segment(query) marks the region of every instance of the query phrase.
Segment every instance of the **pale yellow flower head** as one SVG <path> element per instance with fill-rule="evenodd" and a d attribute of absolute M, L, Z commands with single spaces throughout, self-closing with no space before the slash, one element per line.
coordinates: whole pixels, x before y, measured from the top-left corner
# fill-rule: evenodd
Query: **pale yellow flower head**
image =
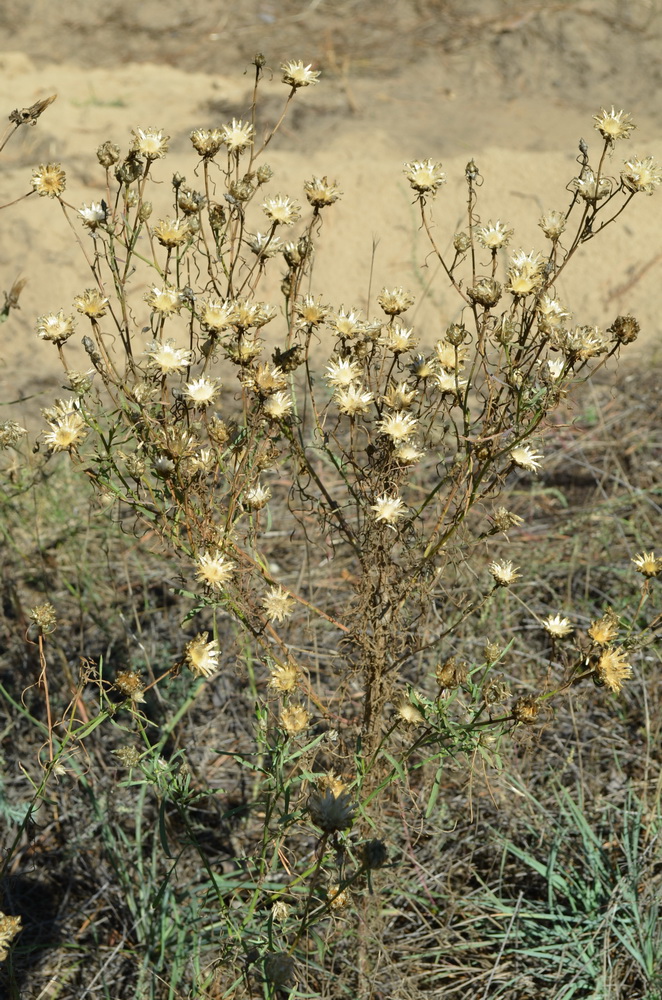
<path fill-rule="evenodd" d="M 48 197 L 53 198 L 57 197 L 63 193 L 66 187 L 66 176 L 60 165 L 55 163 L 49 163 L 45 165 L 41 165 L 33 171 L 31 182 L 33 190 L 37 192 L 40 197 Z"/>
<path fill-rule="evenodd" d="M 188 666 L 194 674 L 208 678 L 218 671 L 219 667 L 220 648 L 216 640 L 208 641 L 208 632 L 202 632 L 187 644 L 185 650 L 185 658 Z"/>
<path fill-rule="evenodd" d="M 311 64 L 306 65 L 300 61 L 289 61 L 282 64 L 281 69 L 283 73 L 282 81 L 294 89 L 305 87 L 316 84 L 320 76 L 320 72 L 312 70 Z"/>
<path fill-rule="evenodd" d="M 636 127 L 632 120 L 631 115 L 622 110 L 617 112 L 612 104 L 611 112 L 601 109 L 600 114 L 593 116 L 595 123 L 594 128 L 599 131 L 603 138 L 612 145 L 616 140 L 628 138 L 631 131 Z"/>

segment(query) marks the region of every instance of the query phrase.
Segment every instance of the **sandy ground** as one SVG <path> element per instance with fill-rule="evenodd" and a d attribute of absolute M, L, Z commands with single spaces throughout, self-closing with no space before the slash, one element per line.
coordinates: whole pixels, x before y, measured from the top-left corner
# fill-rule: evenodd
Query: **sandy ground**
<path fill-rule="evenodd" d="M 442 161 L 449 180 L 433 204 L 435 233 L 443 249 L 465 221 L 464 165 L 473 156 L 484 178 L 478 210 L 483 221 L 502 219 L 517 230 L 512 247 L 541 250 L 546 242 L 536 224 L 543 209 L 566 206 L 581 136 L 597 151 L 600 141 L 590 118 L 604 105 L 631 110 L 638 125 L 633 139 L 617 148 L 608 169 L 616 176 L 626 155 L 662 157 L 662 12 L 658 1 L 538 4 L 499 0 L 462 4 L 429 0 L 393 2 L 192 2 L 51 4 L 36 0 L 26 4 L 3 3 L 1 12 L 0 105 L 8 113 L 55 92 L 59 97 L 34 128 L 22 128 L 4 151 L 0 187 L 2 205 L 29 190 L 32 167 L 46 161 L 59 161 L 67 171 L 67 198 L 75 207 L 103 197 L 103 176 L 94 151 L 107 138 L 127 149 L 132 126 L 154 125 L 171 134 L 170 155 L 154 170 L 166 199 L 172 172 L 181 171 L 194 183 L 195 158 L 188 137 L 194 126 L 215 126 L 246 113 L 252 77 L 244 72 L 254 50 L 263 50 L 275 71 L 264 87 L 262 130 L 275 120 L 286 92 L 277 69 L 284 58 L 302 58 L 323 69 L 320 85 L 299 93 L 286 127 L 270 148 L 268 160 L 276 172 L 269 189 L 303 199 L 302 181 L 323 174 L 337 180 L 345 197 L 329 211 L 314 271 L 313 290 L 331 304 L 366 308 L 373 245 L 375 249 L 371 312 L 380 287 L 401 285 L 415 292 L 419 304 L 411 314 L 422 340 L 434 341 L 458 315 L 459 303 L 433 264 L 421 270 L 429 254 L 402 171 L 404 161 L 429 157 Z M 34 196 L 4 211 L 0 245 L 0 290 L 20 276 L 28 279 L 20 307 L 1 328 L 0 402 L 14 402 L 10 415 L 26 420 L 51 401 L 62 382 L 53 347 L 36 339 L 35 320 L 41 313 L 71 308 L 72 298 L 90 284 L 83 257 L 57 203 Z M 579 322 L 608 326 L 618 313 L 634 312 L 643 327 L 637 352 L 648 360 L 661 361 L 662 191 L 655 197 L 637 196 L 622 219 L 589 245 L 556 290 Z"/>

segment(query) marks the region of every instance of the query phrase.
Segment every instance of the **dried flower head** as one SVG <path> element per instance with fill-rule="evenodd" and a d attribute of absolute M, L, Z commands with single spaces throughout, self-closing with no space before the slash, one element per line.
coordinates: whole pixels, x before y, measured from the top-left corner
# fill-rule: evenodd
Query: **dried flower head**
<path fill-rule="evenodd" d="M 531 725 L 536 722 L 540 709 L 538 701 L 533 696 L 523 696 L 518 699 L 513 706 L 512 713 L 513 718 L 516 722 L 527 725 Z"/>
<path fill-rule="evenodd" d="M 268 620 L 273 621 L 283 622 L 285 618 L 291 615 L 296 605 L 296 601 L 281 586 L 277 586 L 271 588 L 264 598 L 262 604 L 264 610 Z"/>
<path fill-rule="evenodd" d="M 654 551 L 648 552 L 643 552 L 633 557 L 631 561 L 635 566 L 638 572 L 647 577 L 654 577 L 662 572 L 662 557 L 655 557 Z"/>
<path fill-rule="evenodd" d="M 95 320 L 103 317 L 106 313 L 106 308 L 109 300 L 96 288 L 88 288 L 80 295 L 74 297 L 73 304 L 78 312 Z"/>
<path fill-rule="evenodd" d="M 263 509 L 271 498 L 272 494 L 270 488 L 257 483 L 246 490 L 243 496 L 243 500 L 246 507 L 252 510 L 259 510 Z"/>
<path fill-rule="evenodd" d="M 0 963 L 8 957 L 10 945 L 15 937 L 20 933 L 22 920 L 21 916 L 16 916 L 8 915 L 0 911 Z"/>
<path fill-rule="evenodd" d="M 625 680 L 629 679 L 632 673 L 632 667 L 626 660 L 625 654 L 618 650 L 611 648 L 607 648 L 602 653 L 598 662 L 594 668 L 594 676 L 599 683 L 606 686 L 614 693 L 619 693 Z"/>
<path fill-rule="evenodd" d="M 284 391 L 278 391 L 268 397 L 263 404 L 263 409 L 266 415 L 272 419 L 277 420 L 284 418 L 290 413 L 293 407 L 293 400 L 290 394 Z"/>
<path fill-rule="evenodd" d="M 413 330 L 401 327 L 397 325 L 388 325 L 379 339 L 379 343 L 396 354 L 400 354 L 412 349 L 417 346 L 418 340 L 414 335 Z"/>
<path fill-rule="evenodd" d="M 455 688 L 464 683 L 468 675 L 468 671 L 466 663 L 458 663 L 455 657 L 452 657 L 437 665 L 435 672 L 435 676 L 440 687 L 446 690 Z"/>
<path fill-rule="evenodd" d="M 133 140 L 131 149 L 142 156 L 149 161 L 164 157 L 168 149 L 168 142 L 170 137 L 166 135 L 160 130 L 153 128 L 137 128 L 132 130 Z"/>
<path fill-rule="evenodd" d="M 538 224 L 545 235 L 555 243 L 559 240 L 566 227 L 566 217 L 564 213 L 556 210 L 548 210 L 541 218 Z"/>
<path fill-rule="evenodd" d="M 543 279 L 544 260 L 540 254 L 534 251 L 527 253 L 521 250 L 513 255 L 508 272 L 508 289 L 515 295 L 521 297 L 531 293 L 539 288 Z"/>
<path fill-rule="evenodd" d="M 93 202 L 88 206 L 84 203 L 78 213 L 86 227 L 93 231 L 100 225 L 106 222 L 107 215 L 107 211 L 103 202 Z"/>
<path fill-rule="evenodd" d="M 269 687 L 281 693 L 289 693 L 296 689 L 298 681 L 299 675 L 298 671 L 295 665 L 291 663 L 283 664 L 279 663 L 271 669 L 269 683 Z"/>
<path fill-rule="evenodd" d="M 197 560 L 197 576 L 199 580 L 211 588 L 220 591 L 224 590 L 226 585 L 232 577 L 235 569 L 235 563 L 219 551 L 202 553 Z"/>
<path fill-rule="evenodd" d="M 96 155 L 100 164 L 107 169 L 116 164 L 120 158 L 120 147 L 108 140 L 98 146 Z"/>
<path fill-rule="evenodd" d="M 581 171 L 579 176 L 573 179 L 568 186 L 569 191 L 574 191 L 584 200 L 590 203 L 594 203 L 611 194 L 611 180 L 601 175 L 598 180 L 598 177 L 590 166 L 584 166 Z"/>
<path fill-rule="evenodd" d="M 336 796 L 332 791 L 328 790 L 324 792 L 319 791 L 313 792 L 308 799 L 308 810 L 313 823 L 326 833 L 330 833 L 344 830 L 351 826 L 356 809 L 348 793 L 342 792 Z"/>
<path fill-rule="evenodd" d="M 204 631 L 188 642 L 185 648 L 185 656 L 186 662 L 192 672 L 197 675 L 208 678 L 218 671 L 219 667 L 220 648 L 217 640 L 208 641 L 209 633 Z"/>
<path fill-rule="evenodd" d="M 419 354 L 414 359 L 410 367 L 411 373 L 417 378 L 423 380 L 430 378 L 436 374 L 438 369 L 435 358 L 428 358 L 423 355 Z"/>
<path fill-rule="evenodd" d="M 276 225 L 280 224 L 290 226 L 294 224 L 300 217 L 299 206 L 286 196 L 284 197 L 279 194 L 266 199 L 261 206 L 270 222 Z"/>
<path fill-rule="evenodd" d="M 419 422 L 414 416 L 404 411 L 397 411 L 386 415 L 380 420 L 377 426 L 381 434 L 390 438 L 394 444 L 400 443 L 411 437 Z"/>
<path fill-rule="evenodd" d="M 310 726 L 311 716 L 301 704 L 294 704 L 282 709 L 281 714 L 281 724 L 289 736 L 297 736 Z"/>
<path fill-rule="evenodd" d="M 153 286 L 145 296 L 145 300 L 152 310 L 165 317 L 169 316 L 175 313 L 179 313 L 184 302 L 184 298 L 179 290 L 168 285 L 163 287 Z"/>
<path fill-rule="evenodd" d="M 651 196 L 657 187 L 662 183 L 662 168 L 650 156 L 642 159 L 636 157 L 626 161 L 621 172 L 621 180 L 625 188 L 633 193 L 644 193 Z"/>
<path fill-rule="evenodd" d="M 329 307 L 324 305 L 318 300 L 314 299 L 311 295 L 307 295 L 304 299 L 298 302 L 296 306 L 296 313 L 302 325 L 318 326 L 325 321 L 329 313 Z"/>
<path fill-rule="evenodd" d="M 573 631 L 573 627 L 568 619 L 558 614 L 548 617 L 541 622 L 543 626 L 550 636 L 555 639 L 564 637 L 568 635 Z"/>
<path fill-rule="evenodd" d="M 143 694 L 145 685 L 140 676 L 136 671 L 128 670 L 123 670 L 118 672 L 115 679 L 114 686 L 121 694 L 130 699 L 136 703 L 143 703 L 145 699 Z"/>
<path fill-rule="evenodd" d="M 150 359 L 152 365 L 160 370 L 164 376 L 187 367 L 191 364 L 193 356 L 191 350 L 174 347 L 174 340 L 170 339 L 163 343 L 154 340 L 146 345 L 145 353 Z"/>
<path fill-rule="evenodd" d="M 477 241 L 485 248 L 495 253 L 508 245 L 514 233 L 514 229 L 508 229 L 506 225 L 499 220 L 494 223 L 490 220 L 486 226 L 482 226 L 477 228 L 475 233 Z"/>
<path fill-rule="evenodd" d="M 221 126 L 222 140 L 230 153 L 239 153 L 253 143 L 254 133 L 254 128 L 251 123 L 238 120 L 233 117 L 232 122 Z"/>
<path fill-rule="evenodd" d="M 399 287 L 391 290 L 383 289 L 377 298 L 378 303 L 386 314 L 390 316 L 398 315 L 405 311 L 414 304 L 415 298 L 410 292 Z"/>
<path fill-rule="evenodd" d="M 212 378 L 201 377 L 186 384 L 184 394 L 196 407 L 204 408 L 213 402 L 220 388 L 220 383 L 218 379 Z"/>
<path fill-rule="evenodd" d="M 346 907 L 350 902 L 350 894 L 348 889 L 341 889 L 340 884 L 330 884 L 328 891 L 328 901 L 332 911 L 340 910 Z"/>
<path fill-rule="evenodd" d="M 111 752 L 119 761 L 124 767 L 132 768 L 137 766 L 140 763 L 141 755 L 138 749 L 132 746 L 124 746 L 111 751 Z"/>
<path fill-rule="evenodd" d="M 616 140 L 628 138 L 631 131 L 636 127 L 631 119 L 631 115 L 621 110 L 617 112 L 613 105 L 610 113 L 604 109 L 601 109 L 600 114 L 593 116 L 595 123 L 594 128 L 599 131 L 602 136 L 608 143 L 613 144 Z"/>
<path fill-rule="evenodd" d="M 497 304 L 502 294 L 502 287 L 499 282 L 492 278 L 480 278 L 474 285 L 467 288 L 467 294 L 472 301 L 481 305 L 486 308 L 490 308 Z"/>
<path fill-rule="evenodd" d="M 598 327 L 584 326 L 578 326 L 571 330 L 562 331 L 559 341 L 559 345 L 565 354 L 573 360 L 586 360 L 605 352 L 610 348 L 608 342 Z"/>
<path fill-rule="evenodd" d="M 219 151 L 223 143 L 223 134 L 220 129 L 211 129 L 197 128 L 190 133 L 190 139 L 196 151 L 199 155 L 205 159 L 212 159 Z"/>
<path fill-rule="evenodd" d="M 375 502 L 370 508 L 375 514 L 375 520 L 383 522 L 390 525 L 395 523 L 407 514 L 407 508 L 400 497 L 387 494 L 384 494 L 376 498 Z"/>
<path fill-rule="evenodd" d="M 410 701 L 408 697 L 403 696 L 396 706 L 397 715 L 402 722 L 408 725 L 419 725 L 425 723 L 425 718 L 418 708 Z"/>
<path fill-rule="evenodd" d="M 15 421 L 10 420 L 0 422 L 0 448 L 6 449 L 18 443 L 21 438 L 27 434 L 27 429 L 24 428 Z"/>
<path fill-rule="evenodd" d="M 44 604 L 36 606 L 29 611 L 29 616 L 36 627 L 39 635 L 46 635 L 52 633 L 57 626 L 57 620 L 55 608 L 50 602 L 45 602 Z"/>
<path fill-rule="evenodd" d="M 468 355 L 468 349 L 459 345 L 454 345 L 444 338 L 436 342 L 435 347 L 436 358 L 439 363 L 445 370 L 450 372 L 460 370 L 464 367 L 464 363 Z"/>
<path fill-rule="evenodd" d="M 314 177 L 309 181 L 304 182 L 304 189 L 308 202 L 316 209 L 320 209 L 336 202 L 340 197 L 342 193 L 337 185 L 337 181 L 329 182 L 327 176 L 320 178 Z"/>
<path fill-rule="evenodd" d="M 421 449 L 413 442 L 406 442 L 401 444 L 395 449 L 394 456 L 398 463 L 402 465 L 409 466 L 421 460 L 425 455 L 425 451 Z"/>
<path fill-rule="evenodd" d="M 522 576 L 518 573 L 511 560 L 502 560 L 500 561 L 494 561 L 489 565 L 489 570 L 497 586 L 508 587 Z"/>
<path fill-rule="evenodd" d="M 370 405 L 374 399 L 373 393 L 365 390 L 361 385 L 351 385 L 344 389 L 340 389 L 335 393 L 333 398 L 340 412 L 353 417 L 360 413 L 366 412 Z"/>
<path fill-rule="evenodd" d="M 284 988 L 289 986 L 293 983 L 295 972 L 295 960 L 290 954 L 284 951 L 278 952 L 271 952 L 266 955 L 264 959 L 264 974 L 268 982 L 279 988 Z"/>
<path fill-rule="evenodd" d="M 409 409 L 417 395 L 417 390 L 411 387 L 406 383 L 396 383 L 390 385 L 381 399 L 389 409 L 399 411 Z"/>
<path fill-rule="evenodd" d="M 70 315 L 66 317 L 61 309 L 58 313 L 45 315 L 40 317 L 37 322 L 37 331 L 39 338 L 60 345 L 64 344 L 75 332 L 74 317 Z"/>
<path fill-rule="evenodd" d="M 459 377 L 458 375 L 446 370 L 443 370 L 434 376 L 434 384 L 439 391 L 445 394 L 459 395 L 462 389 L 468 385 L 467 380 Z"/>
<path fill-rule="evenodd" d="M 362 370 L 358 363 L 349 357 L 331 360 L 326 369 L 327 374 L 325 376 L 326 380 L 333 386 L 337 388 L 345 388 L 351 385 L 359 379 L 362 374 Z"/>
<path fill-rule="evenodd" d="M 258 231 L 255 236 L 250 238 L 247 243 L 252 252 L 259 258 L 263 260 L 269 259 L 277 255 L 283 248 L 280 238 L 275 236 L 272 232 L 263 234 Z"/>
<path fill-rule="evenodd" d="M 543 456 L 534 452 L 532 448 L 527 445 L 520 445 L 510 451 L 510 457 L 514 464 L 520 468 L 535 473 L 542 466 L 538 460 Z"/>
<path fill-rule="evenodd" d="M 287 61 L 280 66 L 283 73 L 282 82 L 296 89 L 316 84 L 320 76 L 320 72 L 312 70 L 311 64 L 305 66 L 302 61 Z"/>
<path fill-rule="evenodd" d="M 48 197 L 52 198 L 59 197 L 64 191 L 66 187 L 66 176 L 60 165 L 55 163 L 49 163 L 45 165 L 41 165 L 33 171 L 31 182 L 33 190 L 37 192 L 40 197 Z"/>
<path fill-rule="evenodd" d="M 494 510 L 492 517 L 494 528 L 494 532 L 507 532 L 510 528 L 520 526 L 525 520 L 520 516 L 508 510 L 505 507 L 501 506 Z"/>
<path fill-rule="evenodd" d="M 416 161 L 405 163 L 404 168 L 405 175 L 412 188 L 421 195 L 429 193 L 434 195 L 439 187 L 446 182 L 446 175 L 441 168 L 441 164 L 430 159 L 422 161 Z"/>
<path fill-rule="evenodd" d="M 44 442 L 54 451 L 62 451 L 74 448 L 81 442 L 87 432 L 85 421 L 79 412 L 70 412 L 49 423 L 51 430 L 44 435 Z"/>
<path fill-rule="evenodd" d="M 184 217 L 178 218 L 168 218 L 160 220 L 154 228 L 154 234 L 161 245 L 171 249 L 179 247 L 188 240 L 192 232 L 189 221 Z"/>
<path fill-rule="evenodd" d="M 364 843 L 361 850 L 362 862 L 363 867 L 368 870 L 376 870 L 384 866 L 388 857 L 388 852 L 384 841 L 377 839 L 373 839 Z"/>
<path fill-rule="evenodd" d="M 212 298 L 203 304 L 200 316 L 200 322 L 205 329 L 215 332 L 221 332 L 231 327 L 232 325 L 233 304 L 231 300 L 222 301 Z"/>
<path fill-rule="evenodd" d="M 628 344 L 635 341 L 640 331 L 640 324 L 633 315 L 619 315 L 611 326 L 607 331 L 612 334 L 614 341 L 621 344 Z"/>
<path fill-rule="evenodd" d="M 588 630 L 588 634 L 597 645 L 604 646 L 608 645 L 617 638 L 619 630 L 619 618 L 612 610 L 608 610 L 601 618 L 593 621 Z"/>

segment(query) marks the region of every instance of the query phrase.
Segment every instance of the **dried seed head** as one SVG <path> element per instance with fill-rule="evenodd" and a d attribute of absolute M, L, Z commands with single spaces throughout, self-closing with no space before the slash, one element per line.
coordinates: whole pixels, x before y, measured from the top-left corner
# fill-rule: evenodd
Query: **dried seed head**
<path fill-rule="evenodd" d="M 108 140 L 98 147 L 96 155 L 100 164 L 107 169 L 114 165 L 119 161 L 120 155 L 120 147 Z"/>
<path fill-rule="evenodd" d="M 143 692 L 144 690 L 144 684 L 137 672 L 129 670 L 125 670 L 117 673 L 114 684 L 114 687 L 123 695 L 129 698 L 136 703 L 143 703 L 145 700 Z"/>
<path fill-rule="evenodd" d="M 407 508 L 400 497 L 385 494 L 376 498 L 375 502 L 370 508 L 375 514 L 375 520 L 391 525 L 395 523 L 407 514 Z"/>
<path fill-rule="evenodd" d="M 223 143 L 223 135 L 220 129 L 215 129 L 211 130 L 202 128 L 194 129 L 190 134 L 190 139 L 196 151 L 203 159 L 212 159 L 219 151 Z"/>
<path fill-rule="evenodd" d="M 295 961 L 293 957 L 286 952 L 268 952 L 264 958 L 264 970 L 265 978 L 277 988 L 284 988 L 289 986 L 294 982 L 295 968 Z"/>
<path fill-rule="evenodd" d="M 453 238 L 453 247 L 457 254 L 463 254 L 467 252 L 471 246 L 471 238 L 466 232 L 457 232 Z"/>
<path fill-rule="evenodd" d="M 153 229 L 154 234 L 161 245 L 171 249 L 176 248 L 187 242 L 191 235 L 191 230 L 190 221 L 183 217 L 178 218 L 168 218 L 160 220 Z"/>
<path fill-rule="evenodd" d="M 471 300 L 487 308 L 493 307 L 500 299 L 502 292 L 502 287 L 499 282 L 491 278 L 482 278 L 477 281 L 476 284 L 467 288 L 467 294 Z"/>
<path fill-rule="evenodd" d="M 137 748 L 130 746 L 126 746 L 111 751 L 113 755 L 117 757 L 120 763 L 124 766 L 130 768 L 136 767 L 140 762 L 141 755 Z"/>
<path fill-rule="evenodd" d="M 16 916 L 8 915 L 0 911 L 0 963 L 8 957 L 11 944 L 14 938 L 20 933 L 21 929 L 22 920 L 21 916 Z"/>
<path fill-rule="evenodd" d="M 170 137 L 166 135 L 160 130 L 153 128 L 137 128 L 132 130 L 133 139 L 132 146 L 132 151 L 137 153 L 149 161 L 164 157 L 168 149 L 168 144 Z"/>
<path fill-rule="evenodd" d="M 578 177 L 572 179 L 568 187 L 569 191 L 574 191 L 585 201 L 593 204 L 607 196 L 611 193 L 611 181 L 607 178 L 601 175 L 598 179 L 592 168 L 587 165 L 582 168 Z"/>
<path fill-rule="evenodd" d="M 640 331 L 640 325 L 634 316 L 630 315 L 619 315 L 607 332 L 612 334 L 614 340 L 621 344 L 627 344 L 635 341 Z"/>
<path fill-rule="evenodd" d="M 466 680 L 468 673 L 468 669 L 466 663 L 458 663 L 455 657 L 451 657 L 444 662 L 438 664 L 435 671 L 435 675 L 438 683 L 441 688 L 447 690 L 455 688 L 461 685 Z"/>
<path fill-rule="evenodd" d="M 519 697 L 515 703 L 512 710 L 512 715 L 515 721 L 527 725 L 531 725 L 536 722 L 540 709 L 540 705 L 534 697 L 530 696 Z"/>
<path fill-rule="evenodd" d="M 15 421 L 11 420 L 0 422 L 0 448 L 6 449 L 18 443 L 21 438 L 27 434 L 27 429 L 24 428 Z"/>
<path fill-rule="evenodd" d="M 507 532 L 510 528 L 519 526 L 524 523 L 524 519 L 515 513 L 509 511 L 502 506 L 495 509 L 492 514 L 493 526 L 493 532 Z"/>
<path fill-rule="evenodd" d="M 253 144 L 254 128 L 251 123 L 238 120 L 233 117 L 232 122 L 221 126 L 222 140 L 230 153 L 239 153 L 249 146 Z"/>
<path fill-rule="evenodd" d="M 286 196 L 284 197 L 279 194 L 266 199 L 261 206 L 270 222 L 275 225 L 283 225 L 292 226 L 300 217 L 299 206 Z"/>
<path fill-rule="evenodd" d="M 329 886 L 328 893 L 328 899 L 330 907 L 332 911 L 340 910 L 346 907 L 350 902 L 350 894 L 348 889 L 341 889 L 339 884 L 333 884 Z"/>
<path fill-rule="evenodd" d="M 363 867 L 367 870 L 376 870 L 382 868 L 387 861 L 388 855 L 386 844 L 381 839 L 373 839 L 364 843 L 361 850 L 362 861 Z"/>
<path fill-rule="evenodd" d="M 46 602 L 31 609 L 29 613 L 30 618 L 36 627 L 39 635 L 46 635 L 52 633 L 57 626 L 57 619 L 54 606 L 50 602 Z"/>
<path fill-rule="evenodd" d="M 297 736 L 310 726 L 311 717 L 307 710 L 301 705 L 294 704 L 282 709 L 281 715 L 281 725 L 290 736 Z"/>
<path fill-rule="evenodd" d="M 44 435 L 44 442 L 54 451 L 63 451 L 75 448 L 88 432 L 83 418 L 80 413 L 70 412 L 50 422 L 50 431 Z"/>
<path fill-rule="evenodd" d="M 337 797 L 332 791 L 328 790 L 324 792 L 318 791 L 312 793 L 308 800 L 308 810 L 313 823 L 326 833 L 330 833 L 344 830 L 351 826 L 356 809 L 356 805 L 352 803 L 350 794 L 342 791 Z"/>

